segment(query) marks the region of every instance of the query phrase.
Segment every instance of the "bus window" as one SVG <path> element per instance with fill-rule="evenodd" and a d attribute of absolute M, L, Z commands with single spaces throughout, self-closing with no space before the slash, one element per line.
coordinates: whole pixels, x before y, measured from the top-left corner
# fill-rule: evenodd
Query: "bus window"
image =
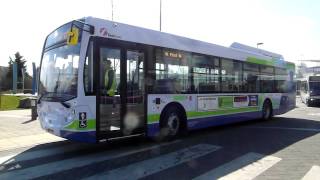
<path fill-rule="evenodd" d="M 269 93 L 274 92 L 274 68 L 269 66 L 260 65 L 260 73 L 259 77 L 261 89 L 261 92 L 265 93 Z"/>
<path fill-rule="evenodd" d="M 226 59 L 222 59 L 221 62 L 221 84 L 222 92 L 239 92 L 241 91 L 242 83 L 242 64 L 239 62 L 238 62 L 231 60 Z"/>
<path fill-rule="evenodd" d="M 243 68 L 244 69 L 243 74 L 243 83 L 244 91 L 247 92 L 251 93 L 258 92 L 260 91 L 259 80 L 258 82 L 259 70 L 259 66 L 256 64 L 248 63 L 244 63 Z"/>
<path fill-rule="evenodd" d="M 208 57 L 200 55 L 193 55 L 192 59 L 193 67 L 193 82 L 195 89 L 197 93 L 204 93 L 219 92 L 220 88 L 219 77 L 219 67 L 214 65 L 217 63 L 214 61 L 217 61 L 218 66 L 219 64 L 219 60 L 218 58 L 214 59 L 211 59 Z"/>
<path fill-rule="evenodd" d="M 276 67 L 275 70 L 275 92 L 279 93 L 283 93 L 288 91 L 288 88 L 286 86 L 286 82 L 288 74 L 286 70 L 286 69 Z"/>
<path fill-rule="evenodd" d="M 127 51 L 127 97 L 128 95 L 127 103 L 141 103 L 142 101 L 143 94 L 144 90 L 144 78 L 143 69 L 144 57 L 144 53 L 136 51 Z"/>
<path fill-rule="evenodd" d="M 166 93 L 170 94 L 181 93 L 186 93 L 190 89 L 189 76 L 189 61 L 190 57 L 188 54 L 173 50 L 166 49 L 162 49 L 158 48 L 160 49 L 156 49 L 156 65 L 155 63 L 156 71 L 156 82 L 154 88 L 154 93 Z"/>

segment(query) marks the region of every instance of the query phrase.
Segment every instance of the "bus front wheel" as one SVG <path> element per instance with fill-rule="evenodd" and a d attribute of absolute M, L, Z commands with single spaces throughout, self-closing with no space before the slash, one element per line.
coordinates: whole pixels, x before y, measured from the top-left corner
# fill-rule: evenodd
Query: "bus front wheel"
<path fill-rule="evenodd" d="M 263 105 L 262 112 L 262 119 L 265 120 L 270 120 L 272 117 L 272 106 L 270 101 L 268 100 L 266 100 Z"/>
<path fill-rule="evenodd" d="M 164 113 L 163 116 L 160 121 L 160 140 L 170 140 L 178 136 L 179 133 L 182 125 L 182 117 L 180 112 L 178 108 L 173 107 L 175 106 L 170 106 Z"/>

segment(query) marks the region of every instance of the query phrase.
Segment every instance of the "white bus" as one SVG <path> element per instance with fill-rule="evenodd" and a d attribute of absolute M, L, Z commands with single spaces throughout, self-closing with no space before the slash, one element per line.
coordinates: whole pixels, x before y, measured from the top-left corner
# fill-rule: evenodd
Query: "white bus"
<path fill-rule="evenodd" d="M 308 106 L 315 105 L 320 103 L 320 75 L 311 75 L 304 78 L 298 80 L 300 85 L 299 88 L 299 89 L 301 100 L 304 103 Z"/>
<path fill-rule="evenodd" d="M 285 113 L 295 107 L 295 85 L 293 80 L 295 65 L 291 63 L 284 61 L 281 55 L 243 45 L 238 43 L 233 43 L 230 48 L 161 32 L 96 18 L 89 17 L 70 22 L 54 30 L 46 39 L 43 49 L 39 82 L 38 113 L 42 128 L 58 136 L 72 140 L 97 143 L 121 138 L 139 136 L 166 138 L 171 138 L 190 130 L 260 118 L 269 119 L 274 115 Z"/>

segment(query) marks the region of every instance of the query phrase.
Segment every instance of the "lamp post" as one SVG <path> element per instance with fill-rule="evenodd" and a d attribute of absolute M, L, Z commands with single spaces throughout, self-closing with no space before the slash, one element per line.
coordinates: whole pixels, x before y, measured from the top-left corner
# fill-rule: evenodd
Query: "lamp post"
<path fill-rule="evenodd" d="M 256 44 L 257 46 L 258 49 L 260 47 L 258 46 L 265 44 L 262 42 L 260 42 Z"/>
<path fill-rule="evenodd" d="M 111 0 L 111 6 L 112 10 L 111 8 L 112 12 L 112 21 L 114 21 L 113 15 L 114 17 L 113 8 L 113 0 Z"/>
<path fill-rule="evenodd" d="M 160 0 L 160 32 L 162 29 L 162 0 Z"/>

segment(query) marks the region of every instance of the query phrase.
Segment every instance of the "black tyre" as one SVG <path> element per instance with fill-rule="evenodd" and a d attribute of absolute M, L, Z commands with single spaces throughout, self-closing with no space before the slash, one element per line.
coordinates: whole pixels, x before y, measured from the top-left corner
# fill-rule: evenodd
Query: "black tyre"
<path fill-rule="evenodd" d="M 181 114 L 181 113 L 178 108 L 176 108 L 173 106 L 169 107 L 168 107 L 161 118 L 160 123 L 160 140 L 170 140 L 175 138 L 180 134 L 181 130 L 183 117 Z"/>
<path fill-rule="evenodd" d="M 265 120 L 270 120 L 272 117 L 272 106 L 270 101 L 268 100 L 266 100 L 263 105 L 262 112 L 262 119 Z"/>

